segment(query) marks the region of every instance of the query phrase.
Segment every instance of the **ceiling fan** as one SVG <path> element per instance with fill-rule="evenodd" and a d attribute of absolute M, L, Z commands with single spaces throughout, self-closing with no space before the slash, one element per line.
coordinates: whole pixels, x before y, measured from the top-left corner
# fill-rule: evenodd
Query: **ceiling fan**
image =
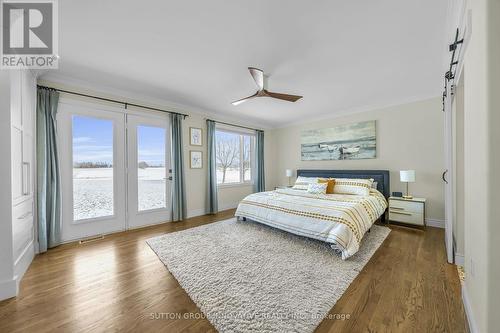
<path fill-rule="evenodd" d="M 260 97 L 268 97 L 287 101 L 291 102 L 295 102 L 303 97 L 302 96 L 292 95 L 279 93 L 271 92 L 267 90 L 267 78 L 262 70 L 252 67 L 248 67 L 248 69 L 258 87 L 258 91 L 254 94 L 250 96 L 232 102 L 233 105 L 238 105 L 250 99 Z"/>

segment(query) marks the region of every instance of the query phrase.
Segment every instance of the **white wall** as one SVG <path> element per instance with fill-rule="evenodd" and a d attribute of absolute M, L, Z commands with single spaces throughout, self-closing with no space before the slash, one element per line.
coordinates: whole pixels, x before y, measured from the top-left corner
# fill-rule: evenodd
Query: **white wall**
<path fill-rule="evenodd" d="M 487 43 L 486 0 L 470 1 L 472 13 L 473 33 L 465 55 L 464 63 L 466 75 L 465 87 L 464 140 L 464 148 L 465 162 L 464 166 L 465 204 L 464 210 L 465 222 L 465 267 L 467 278 L 465 282 L 466 290 L 472 310 L 473 326 L 476 325 L 479 332 L 487 332 L 487 302 L 488 266 L 488 196 L 487 192 L 488 186 L 487 178 L 488 168 L 488 141 L 487 127 L 488 118 L 487 93 Z"/>
<path fill-rule="evenodd" d="M 319 169 L 381 169 L 390 171 L 391 191 L 405 191 L 405 185 L 399 181 L 399 170 L 416 169 L 416 182 L 410 185 L 410 193 L 416 196 L 427 198 L 426 211 L 426 218 L 442 221 L 444 217 L 444 188 L 441 178 L 444 167 L 444 154 L 443 131 L 444 121 L 440 97 L 427 100 L 334 118 L 313 122 L 304 121 L 304 124 L 273 130 L 272 135 L 275 152 L 273 171 L 274 175 L 270 177 L 272 185 L 288 184 L 284 169 L 290 168 L 295 170 L 304 168 Z M 377 155 L 376 159 L 328 161 L 301 161 L 300 150 L 300 139 L 302 130 L 324 128 L 366 120 L 376 120 L 377 142 Z"/>
<path fill-rule="evenodd" d="M 198 115 L 192 115 L 184 120 L 183 127 L 184 159 L 186 181 L 187 205 L 188 216 L 196 216 L 205 214 L 205 196 L 207 184 L 207 179 L 206 175 L 207 171 L 207 165 L 206 124 L 202 117 Z M 189 154 L 190 150 L 197 150 L 202 151 L 203 165 L 203 169 L 190 169 L 189 164 Z M 189 128 L 191 127 L 202 128 L 203 134 L 203 146 L 189 146 L 190 139 L 189 136 Z"/>
<path fill-rule="evenodd" d="M 196 114 L 189 117 L 184 121 L 183 128 L 184 152 L 184 162 L 186 173 L 186 183 L 188 216 L 195 216 L 205 214 L 206 210 L 207 165 L 206 122 L 205 117 Z M 220 211 L 236 207 L 239 202 L 246 196 L 253 192 L 253 185 L 238 185 L 236 186 L 228 186 L 219 188 L 218 197 L 218 205 Z M 189 146 L 189 127 L 203 128 L 203 146 Z M 189 162 L 189 155 L 191 150 L 198 150 L 203 152 L 203 169 L 190 169 Z M 271 141 L 267 136 L 270 132 L 265 130 L 265 149 L 270 149 Z M 272 155 L 265 151 L 265 155 L 269 160 Z"/>
<path fill-rule="evenodd" d="M 467 2 L 467 9 L 471 16 L 472 25 L 467 27 L 472 33 L 464 59 L 465 82 L 464 87 L 465 101 L 464 124 L 464 174 L 465 258 L 466 279 L 463 296 L 473 332 L 497 332 L 500 326 L 500 318 L 498 311 L 500 304 L 500 293 L 498 283 L 500 279 L 500 263 L 497 256 L 500 250 L 499 193 L 500 179 L 498 172 L 500 168 L 499 150 L 500 136 L 498 129 L 500 122 L 499 112 L 500 106 L 500 62 L 500 24 L 498 19 L 500 15 L 500 0 L 472 0 Z"/>
<path fill-rule="evenodd" d="M 489 107 L 489 120 L 488 124 L 489 142 L 489 149 L 488 153 L 490 157 L 489 166 L 489 186 L 488 190 L 489 208 L 489 231 L 488 235 L 490 244 L 488 261 L 489 273 L 488 289 L 490 296 L 488 303 L 488 326 L 492 331 L 496 330 L 500 330 L 500 318 L 499 314 L 500 304 L 500 287 L 498 283 L 500 280 L 500 262 L 498 254 L 500 253 L 500 169 L 500 133 L 499 129 L 500 121 L 500 0 L 490 0 L 488 4 L 488 51 L 489 57 L 488 61 L 489 73 L 488 83 Z"/>

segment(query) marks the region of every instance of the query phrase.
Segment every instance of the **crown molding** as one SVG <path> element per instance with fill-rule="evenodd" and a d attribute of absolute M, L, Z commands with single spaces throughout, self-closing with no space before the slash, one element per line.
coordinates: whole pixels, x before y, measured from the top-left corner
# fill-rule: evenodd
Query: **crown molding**
<path fill-rule="evenodd" d="M 216 121 L 232 122 L 236 125 L 249 126 L 266 130 L 279 129 L 290 127 L 297 125 L 308 124 L 319 121 L 338 118 L 355 114 L 363 113 L 431 99 L 441 97 L 437 95 L 418 96 L 400 100 L 395 102 L 374 104 L 351 108 L 307 118 L 307 121 L 301 120 L 297 120 L 281 124 L 273 125 L 258 122 L 242 117 L 231 117 L 226 114 L 207 109 L 185 104 L 176 103 L 168 100 L 150 96 L 130 91 L 119 89 L 104 85 L 100 85 L 67 76 L 57 74 L 51 71 L 39 75 L 38 83 L 47 86 L 91 94 L 104 97 L 110 97 L 120 99 L 126 101 L 138 103 L 148 106 L 160 108 L 166 108 L 175 112 L 184 113 L 195 116 L 210 118 Z"/>
<path fill-rule="evenodd" d="M 327 114 L 320 115 L 316 117 L 308 117 L 307 122 L 301 121 L 294 121 L 277 126 L 272 129 L 281 129 L 291 127 L 298 125 L 309 124 L 320 121 L 334 119 L 352 115 L 357 114 L 381 110 L 388 108 L 429 100 L 437 98 L 441 98 L 441 94 L 435 95 L 418 96 L 406 99 L 402 99 L 396 102 L 388 103 L 372 104 L 364 106 L 351 108 L 338 111 Z"/>
<path fill-rule="evenodd" d="M 173 102 L 169 100 L 138 93 L 121 89 L 117 89 L 106 85 L 101 85 L 67 76 L 60 75 L 53 72 L 47 72 L 38 76 L 38 84 L 45 85 L 50 87 L 76 91 L 103 97 L 110 97 L 130 102 L 158 108 L 165 108 L 172 111 L 205 118 L 209 118 L 216 120 L 234 123 L 236 125 L 249 126 L 269 130 L 271 126 L 243 117 L 236 117 L 228 116 L 209 109 Z"/>

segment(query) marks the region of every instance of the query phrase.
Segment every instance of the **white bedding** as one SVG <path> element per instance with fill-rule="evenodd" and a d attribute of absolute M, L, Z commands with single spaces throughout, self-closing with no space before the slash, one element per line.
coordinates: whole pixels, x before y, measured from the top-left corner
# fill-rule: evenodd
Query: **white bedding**
<path fill-rule="evenodd" d="M 240 202 L 235 215 L 239 217 L 245 217 L 251 220 L 284 230 L 295 234 L 320 240 L 331 244 L 332 248 L 340 251 L 344 260 L 355 254 L 358 250 L 363 236 L 377 219 L 382 215 L 387 207 L 387 202 L 382 194 L 374 189 L 370 189 L 370 195 L 366 196 L 334 194 L 311 194 L 304 190 L 284 189 L 279 189 L 275 191 L 255 193 L 248 196 Z"/>

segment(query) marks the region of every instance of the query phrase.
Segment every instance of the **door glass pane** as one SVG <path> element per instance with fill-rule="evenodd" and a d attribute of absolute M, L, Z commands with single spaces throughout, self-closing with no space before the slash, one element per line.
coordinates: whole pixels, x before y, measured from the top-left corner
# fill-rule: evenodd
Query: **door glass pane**
<path fill-rule="evenodd" d="M 166 170 L 165 166 L 166 154 L 165 144 L 166 132 L 164 128 L 145 126 L 137 126 L 138 164 L 138 211 L 162 208 L 166 208 Z"/>
<path fill-rule="evenodd" d="M 216 166 L 217 182 L 218 184 L 237 183 L 241 182 L 240 177 L 240 135 L 235 133 L 220 131 L 216 131 Z"/>
<path fill-rule="evenodd" d="M 113 192 L 113 121 L 74 115 L 72 118 L 72 125 L 73 135 L 72 139 L 73 151 L 73 205 L 74 221 L 78 220 L 108 216 L 114 215 Z"/>

